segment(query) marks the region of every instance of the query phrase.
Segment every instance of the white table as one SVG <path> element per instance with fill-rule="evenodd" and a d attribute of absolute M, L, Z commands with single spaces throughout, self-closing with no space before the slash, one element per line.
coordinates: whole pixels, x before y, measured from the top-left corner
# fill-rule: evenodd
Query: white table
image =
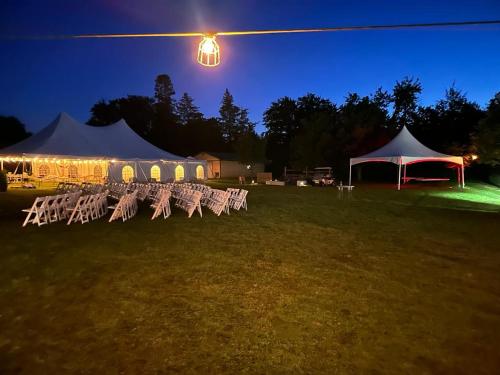
<path fill-rule="evenodd" d="M 351 199 L 352 197 L 352 192 L 354 188 L 354 186 L 350 185 L 337 185 L 338 191 L 338 198 L 341 199 L 343 198 L 344 194 L 344 190 L 347 190 L 347 199 Z"/>

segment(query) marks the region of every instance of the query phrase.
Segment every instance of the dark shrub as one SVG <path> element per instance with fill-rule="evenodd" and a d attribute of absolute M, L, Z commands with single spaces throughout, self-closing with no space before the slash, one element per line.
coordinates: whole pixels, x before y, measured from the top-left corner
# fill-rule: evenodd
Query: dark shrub
<path fill-rule="evenodd" d="M 0 192 L 6 192 L 7 190 L 7 176 L 5 172 L 4 171 L 0 171 Z"/>
<path fill-rule="evenodd" d="M 489 175 L 489 182 L 495 185 L 500 187 L 500 166 L 492 167 Z"/>

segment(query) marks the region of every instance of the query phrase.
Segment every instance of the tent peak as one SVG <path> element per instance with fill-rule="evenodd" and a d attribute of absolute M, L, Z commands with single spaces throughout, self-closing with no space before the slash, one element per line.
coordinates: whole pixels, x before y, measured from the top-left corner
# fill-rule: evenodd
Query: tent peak
<path fill-rule="evenodd" d="M 61 124 L 70 124 L 76 126 L 80 126 L 80 123 L 66 112 L 60 112 L 52 123 Z"/>

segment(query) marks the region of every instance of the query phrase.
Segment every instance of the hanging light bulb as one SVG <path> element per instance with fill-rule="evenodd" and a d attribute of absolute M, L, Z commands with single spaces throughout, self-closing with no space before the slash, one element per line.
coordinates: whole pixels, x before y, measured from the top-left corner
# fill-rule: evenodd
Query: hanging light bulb
<path fill-rule="evenodd" d="M 205 35 L 199 45 L 198 52 L 198 56 L 197 60 L 199 64 L 209 67 L 214 67 L 220 64 L 220 50 L 219 46 L 215 40 L 215 35 Z"/>

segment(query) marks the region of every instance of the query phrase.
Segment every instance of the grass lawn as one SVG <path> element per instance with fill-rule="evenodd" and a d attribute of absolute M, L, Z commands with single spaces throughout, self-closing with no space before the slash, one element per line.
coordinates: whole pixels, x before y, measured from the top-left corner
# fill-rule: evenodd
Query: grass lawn
<path fill-rule="evenodd" d="M 335 189 L 257 186 L 249 188 L 249 210 L 217 218 L 206 209 L 203 217 L 188 218 L 176 208 L 172 218 L 150 222 L 151 209 L 142 206 L 138 217 L 124 223 L 101 220 L 83 225 L 56 224 L 20 228 L 24 215 L 19 211 L 30 206 L 35 195 L 45 191 L 11 191 L 0 194 L 0 373 L 43 374 L 193 373 L 424 374 L 499 374 L 500 365 L 500 190 L 474 183 L 464 193 L 446 186 L 411 188 L 398 192 L 385 186 L 357 186 L 351 200 L 339 199 Z"/>

